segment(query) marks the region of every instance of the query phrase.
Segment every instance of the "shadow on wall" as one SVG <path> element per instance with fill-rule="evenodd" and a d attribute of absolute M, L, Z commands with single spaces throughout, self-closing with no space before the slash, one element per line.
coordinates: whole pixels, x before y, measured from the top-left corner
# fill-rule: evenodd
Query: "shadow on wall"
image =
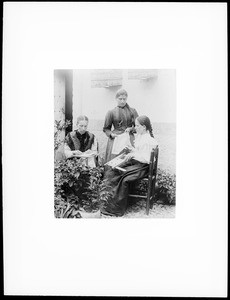
<path fill-rule="evenodd" d="M 157 140 L 159 145 L 159 157 L 158 166 L 163 169 L 168 171 L 173 174 L 176 174 L 176 123 L 156 123 L 152 122 L 154 136 Z M 95 134 L 99 144 L 99 152 L 102 157 L 104 157 L 106 148 L 107 141 L 108 139 L 106 135 L 103 131 L 104 120 L 90 120 L 88 128 L 89 131 Z"/>

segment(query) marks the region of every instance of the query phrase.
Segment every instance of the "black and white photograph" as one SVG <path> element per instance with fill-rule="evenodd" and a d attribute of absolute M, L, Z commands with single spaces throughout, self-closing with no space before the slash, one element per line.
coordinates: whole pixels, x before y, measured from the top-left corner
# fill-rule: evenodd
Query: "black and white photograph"
<path fill-rule="evenodd" d="M 228 140 L 227 136 L 228 112 L 227 2 L 182 3 L 178 2 L 3 2 L 2 76 L 2 173 L 3 199 L 2 203 L 3 229 L 3 295 L 10 296 L 133 297 L 186 297 L 227 298 L 228 292 L 228 226 Z"/>
<path fill-rule="evenodd" d="M 170 69 L 101 69 L 89 70 L 54 70 L 54 118 L 55 122 L 54 137 L 55 164 L 54 173 L 55 195 L 54 211 L 56 218 L 107 217 L 114 217 L 135 218 L 140 217 L 171 218 L 175 217 L 176 191 L 176 70 Z"/>

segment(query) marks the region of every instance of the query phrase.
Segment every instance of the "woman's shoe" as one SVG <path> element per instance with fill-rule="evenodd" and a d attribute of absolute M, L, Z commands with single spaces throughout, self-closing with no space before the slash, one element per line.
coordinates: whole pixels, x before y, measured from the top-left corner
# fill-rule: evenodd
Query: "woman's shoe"
<path fill-rule="evenodd" d="M 125 214 L 114 214 L 103 209 L 101 209 L 101 214 L 104 215 L 117 217 L 121 217 Z"/>
<path fill-rule="evenodd" d="M 102 215 L 113 216 L 117 216 L 103 209 L 100 210 L 100 211 Z"/>

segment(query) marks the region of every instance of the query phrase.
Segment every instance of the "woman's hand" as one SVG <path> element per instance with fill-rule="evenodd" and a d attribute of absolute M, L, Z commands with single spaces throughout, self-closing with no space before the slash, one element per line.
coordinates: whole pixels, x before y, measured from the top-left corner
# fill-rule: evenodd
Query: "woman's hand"
<path fill-rule="evenodd" d="M 125 132 L 130 133 L 130 131 L 134 128 L 130 127 L 127 127 L 129 128 L 126 128 Z"/>
<path fill-rule="evenodd" d="M 93 151 L 89 149 L 87 150 L 83 153 L 90 154 L 93 152 Z"/>
<path fill-rule="evenodd" d="M 130 146 L 126 146 L 124 149 L 125 153 L 129 153 L 133 151 L 134 149 L 134 148 Z"/>
<path fill-rule="evenodd" d="M 134 151 L 136 149 L 132 146 L 126 146 L 125 149 L 127 149 L 131 151 Z"/>
<path fill-rule="evenodd" d="M 111 139 L 113 139 L 118 136 L 117 134 L 113 133 L 111 133 L 110 136 Z"/>
<path fill-rule="evenodd" d="M 75 150 L 73 151 L 72 152 L 73 156 L 80 155 L 83 153 L 79 150 Z"/>
<path fill-rule="evenodd" d="M 134 157 L 134 153 L 128 153 L 125 158 L 125 161 L 129 161 L 130 160 Z"/>

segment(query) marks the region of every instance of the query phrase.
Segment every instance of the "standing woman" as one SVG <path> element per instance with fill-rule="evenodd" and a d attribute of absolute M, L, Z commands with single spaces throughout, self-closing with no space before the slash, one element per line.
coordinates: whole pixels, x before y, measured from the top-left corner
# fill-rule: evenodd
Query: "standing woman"
<path fill-rule="evenodd" d="M 117 107 L 109 111 L 106 115 L 103 130 L 108 137 L 108 139 L 105 156 L 105 162 L 109 161 L 117 155 L 111 154 L 115 137 L 125 132 L 129 132 L 131 144 L 133 144 L 134 137 L 133 133 L 134 133 L 135 120 L 138 115 L 137 111 L 133 108 L 130 107 L 127 103 L 128 94 L 125 89 L 121 89 L 116 92 Z M 113 125 L 113 130 L 111 129 Z"/>

